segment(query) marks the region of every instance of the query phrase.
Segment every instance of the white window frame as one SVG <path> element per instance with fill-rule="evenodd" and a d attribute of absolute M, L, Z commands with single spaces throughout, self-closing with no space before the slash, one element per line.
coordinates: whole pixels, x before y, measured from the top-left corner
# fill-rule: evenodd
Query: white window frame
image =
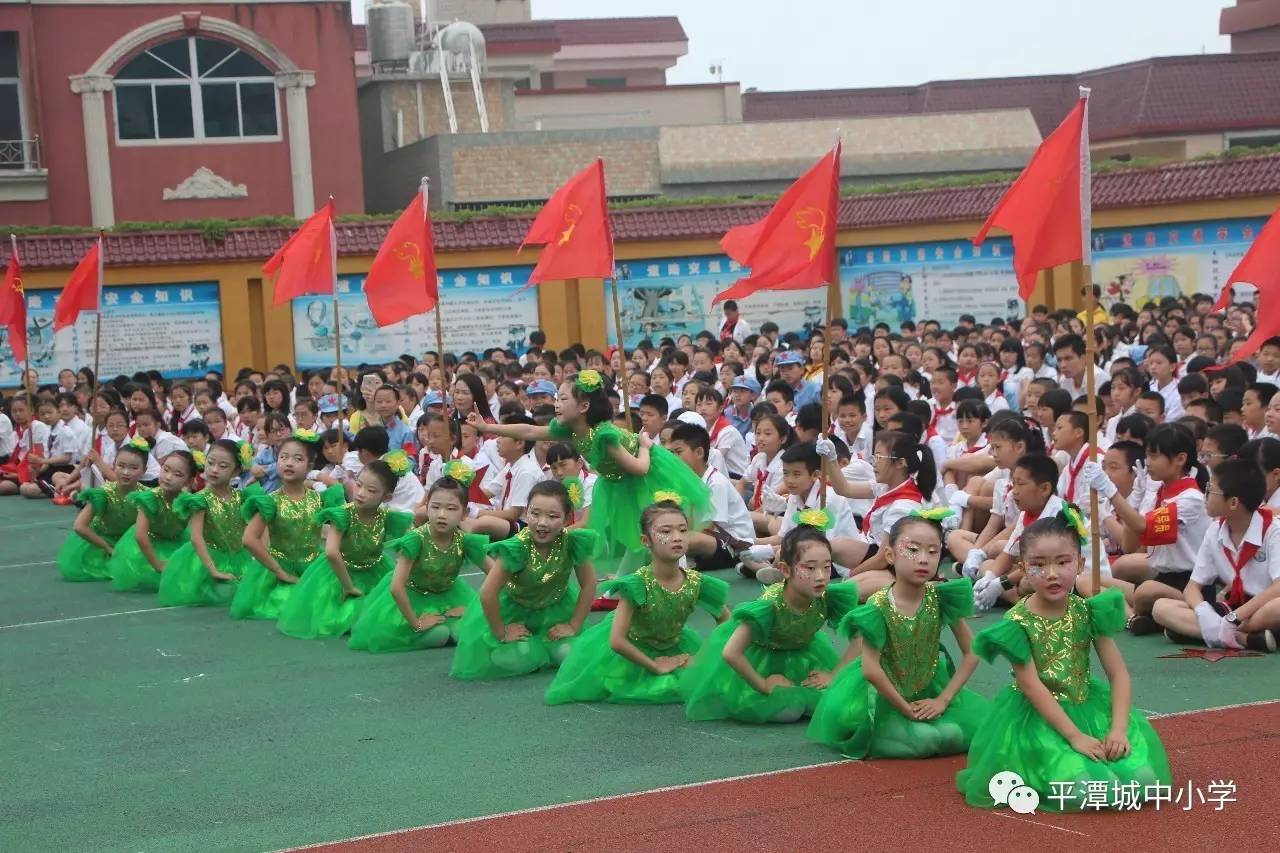
<path fill-rule="evenodd" d="M 0 77 L 0 85 L 12 85 L 16 86 L 19 117 L 20 141 L 24 146 L 25 155 L 25 143 L 31 140 L 26 112 L 24 85 L 21 76 L 21 52 L 22 48 L 20 34 L 15 32 L 15 39 L 16 51 L 15 61 L 17 65 L 19 76 L 13 77 Z M 32 160 L 24 157 L 27 170 L 33 168 Z"/>
<path fill-rule="evenodd" d="M 190 92 L 193 129 L 192 137 L 184 138 L 124 139 L 120 132 L 118 99 L 113 97 L 113 119 L 116 145 L 123 147 L 136 147 L 184 145 L 276 143 L 283 140 L 279 91 L 275 83 L 275 75 L 246 77 L 207 77 L 238 52 L 244 52 L 256 61 L 261 61 L 239 46 L 228 42 L 221 42 L 234 48 L 233 52 L 222 59 L 201 76 L 196 55 L 196 36 L 184 36 L 188 46 L 191 75 L 181 78 L 120 80 L 117 87 L 148 87 L 151 93 L 153 126 L 158 133 L 159 125 L 155 95 L 155 89 L 160 86 L 187 86 Z M 236 93 L 237 122 L 241 136 L 205 136 L 201 87 L 206 84 L 234 84 Z M 275 115 L 276 133 L 272 135 L 243 136 L 241 85 L 246 84 L 270 84 Z M 163 59 L 151 54 L 154 59 L 165 64 Z M 136 53 L 129 61 L 137 58 Z"/>

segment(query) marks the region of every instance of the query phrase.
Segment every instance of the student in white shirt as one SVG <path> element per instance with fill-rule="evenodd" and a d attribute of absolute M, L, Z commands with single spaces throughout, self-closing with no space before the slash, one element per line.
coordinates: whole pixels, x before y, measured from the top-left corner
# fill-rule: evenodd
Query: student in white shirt
<path fill-rule="evenodd" d="M 1146 553 L 1129 553 L 1117 560 L 1114 568 L 1117 578 L 1136 584 L 1132 603 L 1134 615 L 1129 627 L 1134 634 L 1152 633 L 1160 628 L 1150 616 L 1155 601 L 1162 598 L 1180 599 L 1195 566 L 1197 554 L 1208 530 L 1205 497 L 1192 473 L 1197 457 L 1195 438 L 1186 427 L 1178 424 L 1164 424 L 1153 430 L 1147 440 L 1147 472 L 1156 490 L 1148 494 L 1140 508 L 1131 507 L 1098 464 L 1085 464 L 1081 479 L 1108 499 L 1136 545 L 1145 547 Z"/>
<path fill-rule="evenodd" d="M 1058 381 L 1059 387 L 1069 392 L 1073 400 L 1087 393 L 1087 368 L 1094 371 L 1095 387 L 1099 387 L 1110 378 L 1101 368 L 1088 364 L 1085 360 L 1085 341 L 1078 335 L 1068 333 L 1054 342 L 1054 353 L 1058 363 Z"/>
<path fill-rule="evenodd" d="M 12 422 L 7 415 L 0 411 L 0 464 L 6 463 L 16 447 L 17 441 Z"/>
<path fill-rule="evenodd" d="M 751 546 L 755 532 L 750 513 L 740 494 L 728 477 L 718 467 L 708 463 L 707 458 L 710 448 L 710 437 L 705 428 L 694 424 L 682 423 L 673 430 L 667 447 L 707 484 L 711 492 L 712 515 L 708 526 L 703 531 L 691 531 L 687 551 L 699 570 L 710 571 L 731 568 L 739 562 L 741 553 Z"/>
<path fill-rule="evenodd" d="M 1174 422 L 1183 416 L 1184 409 L 1181 397 L 1178 391 L 1178 381 L 1175 374 L 1176 357 L 1168 346 L 1156 346 L 1149 349 L 1144 363 L 1146 369 L 1151 376 L 1150 390 L 1159 393 L 1165 401 L 1164 412 L 1164 422 Z"/>
<path fill-rule="evenodd" d="M 1249 386 L 1243 393 L 1241 408 L 1241 424 L 1245 429 L 1249 440 L 1273 436 L 1266 426 L 1266 412 L 1277 391 L 1277 385 L 1259 382 Z"/>
<path fill-rule="evenodd" d="M 51 428 L 49 441 L 42 468 L 36 475 L 44 496 L 54 496 L 55 491 L 69 480 L 79 464 L 89 452 L 92 444 L 92 430 L 81 417 L 81 411 L 73 393 L 60 393 L 57 398 L 58 420 Z"/>
<path fill-rule="evenodd" d="M 575 504 L 574 521 L 571 526 L 581 527 L 585 525 L 592 498 L 597 476 L 586 469 L 585 463 L 573 445 L 568 442 L 558 442 L 551 445 L 546 452 L 546 462 L 548 471 L 552 478 L 567 486 L 575 480 L 580 484 L 581 492 L 577 495 L 570 489 L 571 502 Z"/>
<path fill-rule="evenodd" d="M 1256 382 L 1264 382 L 1280 386 L 1280 337 L 1272 337 L 1264 341 L 1256 356 L 1257 369 Z"/>
<path fill-rule="evenodd" d="M 704 388 L 697 394 L 696 407 L 697 413 L 703 418 L 705 426 L 709 433 L 711 446 L 721 454 L 726 469 L 724 473 L 732 479 L 741 479 L 745 473 L 750 461 L 749 451 L 743 435 L 737 430 L 723 413 L 724 399 L 721 393 L 713 388 Z"/>
<path fill-rule="evenodd" d="M 389 448 L 388 434 L 385 429 L 375 427 L 360 430 L 350 444 L 352 451 L 345 454 L 341 465 L 346 474 L 344 486 L 349 499 L 353 496 L 356 479 L 368 463 L 385 456 Z M 388 509 L 412 514 L 425 498 L 426 490 L 414 475 L 406 475 L 399 478 L 391 498 L 387 505 Z"/>
<path fill-rule="evenodd" d="M 782 416 L 770 414 L 762 417 L 757 421 L 755 434 L 758 451 L 753 457 L 744 476 L 744 484 L 749 495 L 749 505 L 757 536 L 767 537 L 777 534 L 786 505 L 786 498 L 778 493 L 783 485 L 782 452 L 791 440 L 791 429 Z"/>
<path fill-rule="evenodd" d="M 1155 601 L 1152 617 L 1177 643 L 1187 638 L 1201 639 L 1206 645 L 1276 652 L 1276 638 L 1280 631 L 1280 521 L 1270 509 L 1262 505 L 1265 487 L 1258 467 L 1249 459 L 1228 459 L 1215 468 L 1208 489 L 1206 510 L 1213 519 L 1197 554 L 1194 567 L 1181 599 L 1163 598 Z M 1223 590 L 1221 601 L 1214 594 L 1215 586 Z"/>
<path fill-rule="evenodd" d="M 0 496 L 14 495 L 33 490 L 32 498 L 43 494 L 34 483 L 34 463 L 30 462 L 32 457 L 38 459 L 44 455 L 49 442 L 49 426 L 36 418 L 34 410 L 25 396 L 16 396 L 10 404 L 14 427 L 14 447 L 7 462 L 0 466 Z"/>
<path fill-rule="evenodd" d="M 1144 390 L 1141 374 L 1134 368 L 1125 367 L 1113 372 L 1111 380 L 1111 397 L 1113 406 L 1118 410 L 1118 414 L 1107 420 L 1104 433 L 1108 446 L 1116 441 L 1116 429 L 1120 420 L 1137 411 L 1136 406 L 1139 394 Z"/>
<path fill-rule="evenodd" d="M 496 439 L 496 451 L 503 464 L 500 468 L 489 467 L 482 489 L 491 497 L 492 508 L 481 512 L 474 518 L 463 522 L 463 529 L 473 533 L 482 533 L 497 541 L 514 536 L 525 526 L 523 516 L 532 487 L 546 477 L 532 453 L 536 442 L 500 435 Z M 504 423 L 533 426 L 533 420 L 521 414 L 507 417 Z"/>
<path fill-rule="evenodd" d="M 152 485 L 159 480 L 161 461 L 175 451 L 185 451 L 188 447 L 179 437 L 161 428 L 159 412 L 152 410 L 144 410 L 136 414 L 135 419 L 136 435 L 152 441 L 153 445 L 146 471 L 141 482 L 145 485 Z"/>

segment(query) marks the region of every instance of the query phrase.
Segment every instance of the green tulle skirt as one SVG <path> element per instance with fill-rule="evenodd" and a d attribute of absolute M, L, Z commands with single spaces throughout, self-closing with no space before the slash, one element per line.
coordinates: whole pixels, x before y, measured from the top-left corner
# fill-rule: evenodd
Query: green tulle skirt
<path fill-rule="evenodd" d="M 112 587 L 119 591 L 157 592 L 159 588 L 162 573 L 156 572 L 143 554 L 134 534 L 134 528 L 130 527 L 121 537 L 108 564 Z M 152 548 L 163 566 L 186 540 L 185 535 L 182 540 L 151 539 Z"/>
<path fill-rule="evenodd" d="M 57 555 L 56 564 L 63 579 L 72 582 L 109 581 L 111 577 L 107 552 L 72 532 L 64 541 Z M 113 540 L 109 537 L 103 537 L 115 547 L 119 540 Z"/>
<path fill-rule="evenodd" d="M 968 689 L 961 689 L 940 717 L 929 721 L 915 721 L 903 716 L 866 679 L 862 670 L 863 661 L 858 658 L 839 672 L 817 705 L 807 731 L 808 738 L 824 744 L 851 758 L 918 758 L 965 753 L 976 731 L 989 715 L 989 703 L 985 698 Z M 950 660 L 941 654 L 931 683 L 916 694 L 905 698 L 909 702 L 939 696 L 954 673 Z"/>
<path fill-rule="evenodd" d="M 212 545 L 207 545 L 211 558 L 220 571 L 233 575 L 237 581 L 219 581 L 211 577 L 196 552 L 194 545 L 188 542 L 177 549 L 167 563 L 159 585 L 158 603 L 163 606 L 204 606 L 227 607 L 236 591 L 238 579 L 242 577 L 254 560 L 247 550 L 241 549 L 234 552 L 229 552 Z"/>
<path fill-rule="evenodd" d="M 392 574 L 386 574 L 365 598 L 365 604 L 352 629 L 348 645 L 351 649 L 372 652 L 397 652 L 441 647 L 456 639 L 456 630 L 461 617 L 453 617 L 427 631 L 416 631 L 405 619 L 391 592 Z M 476 592 L 459 578 L 447 591 L 437 594 L 425 594 L 411 588 L 405 590 L 415 617 L 428 612 L 442 614 L 460 607 L 468 607 L 476 598 Z"/>
<path fill-rule="evenodd" d="M 572 583 L 560 601 L 544 609 L 532 609 L 523 607 L 512 600 L 504 588 L 499 594 L 500 613 L 503 624 L 521 623 L 529 630 L 530 636 L 517 642 L 503 643 L 492 634 L 479 597 L 472 602 L 457 626 L 457 647 L 451 663 L 450 676 L 464 680 L 485 680 L 523 675 L 545 668 L 558 666 L 567 656 L 577 638 L 571 637 L 556 641 L 547 640 L 546 633 L 552 626 L 570 621 L 576 607 L 578 596 L 578 587 Z"/>
<path fill-rule="evenodd" d="M 296 584 L 283 583 L 268 569 L 254 558 L 248 564 L 232 598 L 228 615 L 234 619 L 248 619 L 277 620 L 285 603 L 289 598 Z M 277 558 L 280 567 L 286 572 L 299 578 L 308 566 L 304 561 Z"/>
<path fill-rule="evenodd" d="M 739 623 L 731 621 L 717 627 L 697 655 L 681 682 L 681 692 L 685 699 L 686 717 L 692 721 L 731 719 L 750 723 L 793 722 L 812 714 L 822 694 L 818 689 L 799 686 L 814 671 L 830 671 L 839 663 L 839 657 L 829 638 L 823 632 L 816 633 L 808 645 L 797 650 L 777 650 L 754 644 L 748 646 L 743 655 L 755 671 L 765 678 L 774 674 L 784 675 L 796 686 L 776 689 L 769 695 L 759 693 L 736 673 L 723 659 L 723 649 Z"/>
<path fill-rule="evenodd" d="M 1172 783 L 1165 747 L 1148 721 L 1138 712 L 1130 711 L 1127 734 L 1131 747 L 1130 756 L 1114 761 L 1097 762 L 1073 750 L 1066 740 L 1037 712 L 1021 691 L 1009 684 L 995 698 L 987 721 L 974 737 L 969 750 L 967 766 L 956 775 L 956 783 L 969 805 L 986 808 L 997 807 L 989 792 L 990 779 L 999 772 L 1012 771 L 1039 794 L 1040 809 L 1053 812 L 1080 810 L 1086 782 L 1103 782 L 1108 802 L 1114 798 L 1115 785 L 1136 782 L 1137 800 L 1142 802 L 1148 785 Z M 1080 704 L 1058 702 L 1071 720 L 1083 732 L 1103 740 L 1111 729 L 1111 691 L 1108 684 L 1091 676 L 1089 698 Z M 1061 798 L 1073 793 L 1071 800 Z"/>
<path fill-rule="evenodd" d="M 378 564 L 366 571 L 349 571 L 352 582 L 364 595 L 360 597 L 344 597 L 341 582 L 332 570 L 326 556 L 320 555 L 307 567 L 281 610 L 278 622 L 278 629 L 287 636 L 303 639 L 338 637 L 350 631 L 366 604 L 366 597 L 382 578 L 394 568 L 391 556 L 384 555 Z"/>
<path fill-rule="evenodd" d="M 699 476 L 677 457 L 662 447 L 652 447 L 650 453 L 650 469 L 644 477 L 626 476 L 619 480 L 598 477 L 593 488 L 588 527 L 601 536 L 596 555 L 612 567 L 625 560 L 628 555 L 643 555 L 646 550 L 640 540 L 639 519 L 643 510 L 653 503 L 654 492 L 672 491 L 684 497 L 682 507 L 691 520 L 691 529 L 699 529 L 712 515 L 710 492 Z"/>
<path fill-rule="evenodd" d="M 559 669 L 545 696 L 546 703 L 552 705 L 573 702 L 609 702 L 625 704 L 669 704 L 683 701 L 679 692 L 680 680 L 687 674 L 687 667 L 662 675 L 658 675 L 618 654 L 609 645 L 614 616 L 611 612 L 605 619 L 582 632 L 575 642 L 571 653 Z M 685 626 L 674 649 L 660 650 L 641 644 L 635 645 L 652 659 L 682 654 L 695 655 L 703 641 L 696 631 Z"/>

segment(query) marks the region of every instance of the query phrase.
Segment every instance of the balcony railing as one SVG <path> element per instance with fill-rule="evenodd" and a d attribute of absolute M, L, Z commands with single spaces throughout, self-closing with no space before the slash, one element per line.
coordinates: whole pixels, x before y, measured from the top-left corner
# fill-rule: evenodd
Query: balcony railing
<path fill-rule="evenodd" d="M 0 170 L 11 170 L 34 171 L 41 169 L 41 148 L 39 136 L 26 140 L 0 140 Z"/>

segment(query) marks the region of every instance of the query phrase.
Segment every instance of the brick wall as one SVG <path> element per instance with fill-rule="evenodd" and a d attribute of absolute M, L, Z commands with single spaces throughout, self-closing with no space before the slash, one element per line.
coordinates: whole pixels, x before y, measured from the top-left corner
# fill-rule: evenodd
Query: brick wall
<path fill-rule="evenodd" d="M 547 198 L 556 188 L 598 156 L 603 156 L 607 163 L 607 186 L 610 196 L 656 194 L 661 190 L 656 139 L 607 139 L 589 141 L 516 142 L 470 147 L 454 147 L 451 157 L 451 202 L 499 201 Z"/>

